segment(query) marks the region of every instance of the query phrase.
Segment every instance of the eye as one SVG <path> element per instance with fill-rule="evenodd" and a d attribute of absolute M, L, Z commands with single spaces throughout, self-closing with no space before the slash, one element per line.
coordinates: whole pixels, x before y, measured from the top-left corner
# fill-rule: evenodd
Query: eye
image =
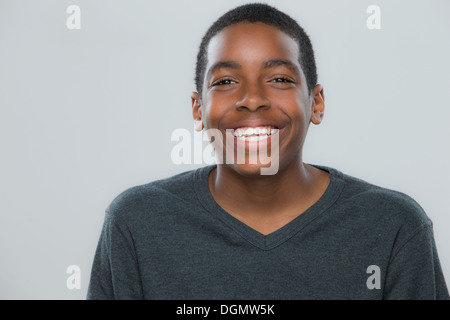
<path fill-rule="evenodd" d="M 231 85 L 232 83 L 236 83 L 236 82 L 230 79 L 223 79 L 221 80 L 216 82 L 211 85 L 212 86 Z"/>
<path fill-rule="evenodd" d="M 289 83 L 293 83 L 295 82 L 291 79 L 283 77 L 278 77 L 271 80 L 271 82 L 282 83 L 288 82 Z"/>

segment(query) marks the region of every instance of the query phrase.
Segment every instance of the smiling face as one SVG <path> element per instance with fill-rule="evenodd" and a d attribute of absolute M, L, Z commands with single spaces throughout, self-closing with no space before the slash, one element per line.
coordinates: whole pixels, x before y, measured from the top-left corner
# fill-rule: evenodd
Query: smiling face
<path fill-rule="evenodd" d="M 296 41 L 276 27 L 261 23 L 239 23 L 227 27 L 211 39 L 208 48 L 206 72 L 203 85 L 203 94 L 201 99 L 195 91 L 192 95 L 193 116 L 195 120 L 201 120 L 205 129 L 218 129 L 228 142 L 232 141 L 237 148 L 244 147 L 247 158 L 251 152 L 256 151 L 262 141 L 274 144 L 275 136 L 269 136 L 275 133 L 278 142 L 276 150 L 272 147 L 271 152 L 278 152 L 279 171 L 296 162 L 300 164 L 303 145 L 310 122 L 320 124 L 323 113 L 323 92 L 320 85 L 316 86 L 310 96 L 307 86 L 305 76 L 299 64 L 299 49 Z M 259 174 L 263 163 L 250 164 L 248 160 L 241 164 L 226 164 L 226 166 L 244 175 L 252 175 Z"/>

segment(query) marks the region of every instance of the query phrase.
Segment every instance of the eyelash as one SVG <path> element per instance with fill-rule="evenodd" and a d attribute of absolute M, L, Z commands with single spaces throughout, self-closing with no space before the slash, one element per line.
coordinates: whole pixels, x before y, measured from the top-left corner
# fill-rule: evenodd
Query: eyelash
<path fill-rule="evenodd" d="M 227 79 L 223 79 L 217 82 L 212 84 L 212 86 L 227 85 L 231 85 L 229 84 L 225 84 L 222 82 L 229 81 L 233 81 L 235 80 Z"/>
<path fill-rule="evenodd" d="M 278 77 L 276 78 L 275 78 L 271 81 L 275 80 L 282 79 L 284 83 L 285 82 L 293 83 L 295 82 L 291 79 L 284 77 Z"/>
<path fill-rule="evenodd" d="M 229 84 L 225 84 L 222 82 L 229 81 L 233 81 L 235 80 L 227 79 L 223 79 L 211 85 L 214 86 L 225 85 L 231 85 Z M 280 82 L 283 82 L 294 83 L 294 81 L 288 78 L 284 77 L 277 77 L 270 81 L 279 80 L 277 79 L 281 79 L 284 80 Z M 275 81 L 278 83 L 281 81 Z"/>

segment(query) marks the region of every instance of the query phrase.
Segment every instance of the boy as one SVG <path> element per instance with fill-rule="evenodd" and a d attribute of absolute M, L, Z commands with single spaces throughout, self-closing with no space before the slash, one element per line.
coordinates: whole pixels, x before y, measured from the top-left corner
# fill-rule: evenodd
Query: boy
<path fill-rule="evenodd" d="M 197 91 L 192 93 L 193 116 L 197 130 L 214 130 L 216 151 L 225 161 L 144 185 L 131 188 L 119 195 L 107 208 L 104 225 L 94 260 L 87 299 L 448 299 L 449 295 L 438 259 L 430 221 L 420 206 L 407 195 L 373 185 L 329 167 L 302 163 L 302 150 L 309 124 L 321 124 L 324 112 L 324 92 L 317 79 L 313 50 L 309 38 L 298 24 L 285 14 L 265 4 L 249 4 L 231 10 L 216 21 L 204 35 L 197 58 L 196 79 Z M 268 166 L 267 157 L 276 164 L 270 174 L 261 174 Z M 270 156 L 260 157 L 263 147 L 269 150 Z"/>

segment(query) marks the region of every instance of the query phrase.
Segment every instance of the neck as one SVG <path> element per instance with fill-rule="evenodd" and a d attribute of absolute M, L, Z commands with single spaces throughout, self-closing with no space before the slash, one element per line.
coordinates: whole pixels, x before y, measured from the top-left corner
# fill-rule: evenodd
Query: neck
<path fill-rule="evenodd" d="M 279 171 L 274 175 L 261 175 L 248 177 L 242 175 L 225 165 L 218 165 L 216 169 L 210 174 L 209 181 L 210 189 L 216 199 L 227 211 L 241 211 L 249 214 L 260 212 L 274 212 L 281 209 L 284 205 L 287 208 L 293 205 L 299 206 L 299 202 L 308 202 L 308 198 L 312 195 L 314 175 L 311 166 L 305 164 L 301 161 L 293 161 L 290 166 Z"/>

